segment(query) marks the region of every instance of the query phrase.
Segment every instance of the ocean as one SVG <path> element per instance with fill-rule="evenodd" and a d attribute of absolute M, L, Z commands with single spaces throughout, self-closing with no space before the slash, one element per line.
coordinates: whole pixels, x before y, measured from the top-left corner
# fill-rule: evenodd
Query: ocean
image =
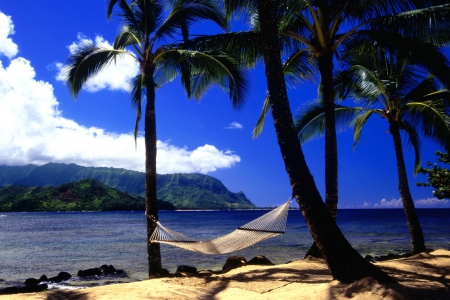
<path fill-rule="evenodd" d="M 44 213 L 0 213 L 0 288 L 20 284 L 27 278 L 38 278 L 44 274 L 48 277 L 56 276 L 60 271 L 68 272 L 76 277 L 62 284 L 67 288 L 97 285 L 107 282 L 123 282 L 147 279 L 146 230 L 144 211 L 139 212 L 66 212 Z M 232 255 L 244 256 L 248 260 L 259 255 L 263 255 L 276 264 L 302 259 L 313 241 L 299 210 L 290 210 L 285 234 L 269 239 L 243 250 L 223 255 L 204 255 L 165 245 L 161 245 L 163 267 L 173 273 L 179 265 L 189 265 L 201 270 L 220 270 L 228 257 Z M 403 210 L 399 209 L 385 210 L 373 210 L 339 210 L 338 215 L 338 225 L 353 247 L 362 255 L 380 256 L 390 253 L 405 253 L 411 249 L 409 235 Z M 263 210 L 251 211 L 160 211 L 160 222 L 167 227 L 197 239 L 206 241 L 226 234 L 267 212 Z M 418 212 L 428 249 L 450 248 L 450 209 L 419 209 Z M 77 271 L 105 265 L 111 265 L 126 272 L 129 277 L 87 282 L 76 280 Z"/>

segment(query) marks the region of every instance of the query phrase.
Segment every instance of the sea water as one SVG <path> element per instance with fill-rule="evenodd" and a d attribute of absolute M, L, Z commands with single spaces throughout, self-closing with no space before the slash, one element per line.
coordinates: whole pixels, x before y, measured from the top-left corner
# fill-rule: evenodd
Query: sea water
<path fill-rule="evenodd" d="M 23 283 L 26 278 L 38 278 L 44 274 L 48 277 L 56 276 L 61 271 L 68 272 L 75 276 L 79 270 L 98 267 L 105 264 L 124 270 L 129 276 L 124 279 L 115 279 L 111 281 L 133 281 L 147 279 L 146 226 L 144 212 L 139 212 L 69 212 L 47 213 L 0 213 L 0 288 Z M 312 238 L 299 210 L 290 210 L 285 234 L 264 241 L 243 250 L 223 255 L 205 255 L 188 251 L 167 245 L 161 245 L 163 267 L 174 273 L 178 265 L 189 265 L 201 269 L 220 270 L 228 257 L 232 255 L 244 256 L 248 260 L 258 255 L 263 255 L 276 264 L 302 259 L 312 243 Z M 338 215 L 338 225 L 353 247 L 363 255 L 379 256 L 389 253 L 405 253 L 411 249 L 410 239 L 403 210 L 339 210 Z M 167 227 L 193 238 L 206 241 L 226 234 L 267 212 L 263 210 L 251 211 L 160 211 L 160 222 Z M 450 209 L 419 209 L 418 212 L 428 249 L 450 248 Z M 67 285 L 95 285 L 104 283 L 103 281 L 83 282 L 72 281 Z"/>

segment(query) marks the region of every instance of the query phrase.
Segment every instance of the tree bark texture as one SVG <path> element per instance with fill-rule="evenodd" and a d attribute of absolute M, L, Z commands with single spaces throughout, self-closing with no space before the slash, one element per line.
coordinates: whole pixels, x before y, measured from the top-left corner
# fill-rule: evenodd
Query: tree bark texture
<path fill-rule="evenodd" d="M 325 113 L 325 183 L 325 190 L 326 194 L 325 201 L 326 206 L 335 221 L 336 218 L 338 205 L 338 156 L 336 130 L 335 113 L 335 103 L 333 77 L 333 52 L 327 52 L 318 58 L 318 67 L 321 75 L 322 87 L 322 91 Z"/>
<path fill-rule="evenodd" d="M 399 182 L 399 190 L 402 200 L 403 205 L 411 240 L 413 253 L 420 253 L 426 251 L 424 238 L 420 222 L 418 218 L 414 203 L 410 192 L 404 159 L 400 132 L 399 127 L 397 122 L 390 122 L 390 133 L 392 134 L 396 156 Z"/>
<path fill-rule="evenodd" d="M 153 80 L 153 76 L 154 66 L 147 66 L 145 71 L 146 91 L 145 124 L 145 151 L 146 155 L 145 168 L 145 181 L 146 201 L 147 237 L 147 242 L 148 262 L 149 268 L 148 273 L 150 278 L 160 275 L 162 270 L 160 247 L 160 243 L 150 243 L 149 241 L 152 234 L 156 227 L 156 223 L 151 218 L 158 220 L 157 197 L 156 183 L 157 183 L 156 163 L 157 149 L 156 121 L 155 108 L 155 86 Z"/>
<path fill-rule="evenodd" d="M 318 65 L 322 83 L 322 90 L 325 112 L 325 179 L 325 190 L 326 194 L 325 199 L 325 204 L 333 219 L 336 220 L 338 207 L 338 156 L 336 130 L 335 115 L 335 106 L 333 76 L 333 54 L 331 51 L 318 57 Z M 304 257 L 311 256 L 320 258 L 321 254 L 315 242 L 314 242 Z"/>
<path fill-rule="evenodd" d="M 281 65 L 280 47 L 278 38 L 277 13 L 277 0 L 258 0 L 258 7 L 265 67 L 269 96 L 278 142 L 293 191 L 312 236 L 318 247 L 334 279 L 344 282 L 352 282 L 370 275 L 380 282 L 392 281 L 390 277 L 378 268 L 367 261 L 352 247 L 343 235 L 328 211 L 318 191 L 313 178 L 308 168 L 293 124 L 292 115 L 288 101 L 285 83 Z"/>

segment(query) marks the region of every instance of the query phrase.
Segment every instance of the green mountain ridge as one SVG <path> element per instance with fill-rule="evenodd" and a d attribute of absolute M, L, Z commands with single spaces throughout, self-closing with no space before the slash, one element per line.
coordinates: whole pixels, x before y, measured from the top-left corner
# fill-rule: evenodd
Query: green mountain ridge
<path fill-rule="evenodd" d="M 145 173 L 117 168 L 95 167 L 85 167 L 74 164 L 49 163 L 41 166 L 29 165 L 20 167 L 14 166 L 0 166 L 0 186 L 57 186 L 85 179 L 95 179 L 109 187 L 124 192 L 145 197 Z M 234 193 L 230 192 L 220 181 L 213 177 L 201 174 L 167 174 L 157 176 L 157 194 L 158 200 L 170 202 L 178 209 L 249 209 L 257 207 L 242 192 Z"/>
<path fill-rule="evenodd" d="M 49 212 L 60 211 L 124 211 L 145 210 L 145 199 L 142 197 L 122 192 L 107 186 L 94 179 L 85 179 L 71 183 L 68 183 L 57 186 L 47 186 L 43 187 L 37 186 L 9 186 L 0 188 L 0 212 L 40 212 L 45 211 Z M 172 204 L 164 201 L 158 201 L 158 208 L 162 210 L 173 210 L 176 208 Z"/>

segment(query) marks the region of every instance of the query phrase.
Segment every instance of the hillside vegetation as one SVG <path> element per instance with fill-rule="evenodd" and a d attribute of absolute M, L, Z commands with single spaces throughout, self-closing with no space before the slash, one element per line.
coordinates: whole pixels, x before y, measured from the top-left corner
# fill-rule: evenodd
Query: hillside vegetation
<path fill-rule="evenodd" d="M 76 182 L 64 184 L 56 187 L 52 186 L 41 187 L 37 186 L 28 187 L 22 186 L 12 186 L 0 188 L 0 212 L 27 212 L 58 211 L 124 211 L 145 210 L 145 199 L 142 197 L 122 192 L 107 186 L 94 179 L 85 179 Z M 158 201 L 158 209 L 173 210 L 176 208 L 171 204 L 164 201 Z"/>
<path fill-rule="evenodd" d="M 84 167 L 74 164 L 67 164 L 49 163 L 41 166 L 31 165 L 18 167 L 14 166 L 0 166 L 0 186 L 9 188 L 8 193 L 25 193 L 21 189 L 25 187 L 38 191 L 45 190 L 51 186 L 59 186 L 85 179 L 94 179 L 110 188 L 115 189 L 129 195 L 145 196 L 145 173 L 116 168 L 96 167 Z M 200 174 L 169 174 L 157 176 L 157 194 L 158 200 L 172 203 L 176 209 L 249 209 L 257 207 L 242 192 L 234 193 L 230 192 L 220 181 L 213 177 Z M 31 201 L 29 205 L 34 205 L 30 199 L 25 201 Z"/>

